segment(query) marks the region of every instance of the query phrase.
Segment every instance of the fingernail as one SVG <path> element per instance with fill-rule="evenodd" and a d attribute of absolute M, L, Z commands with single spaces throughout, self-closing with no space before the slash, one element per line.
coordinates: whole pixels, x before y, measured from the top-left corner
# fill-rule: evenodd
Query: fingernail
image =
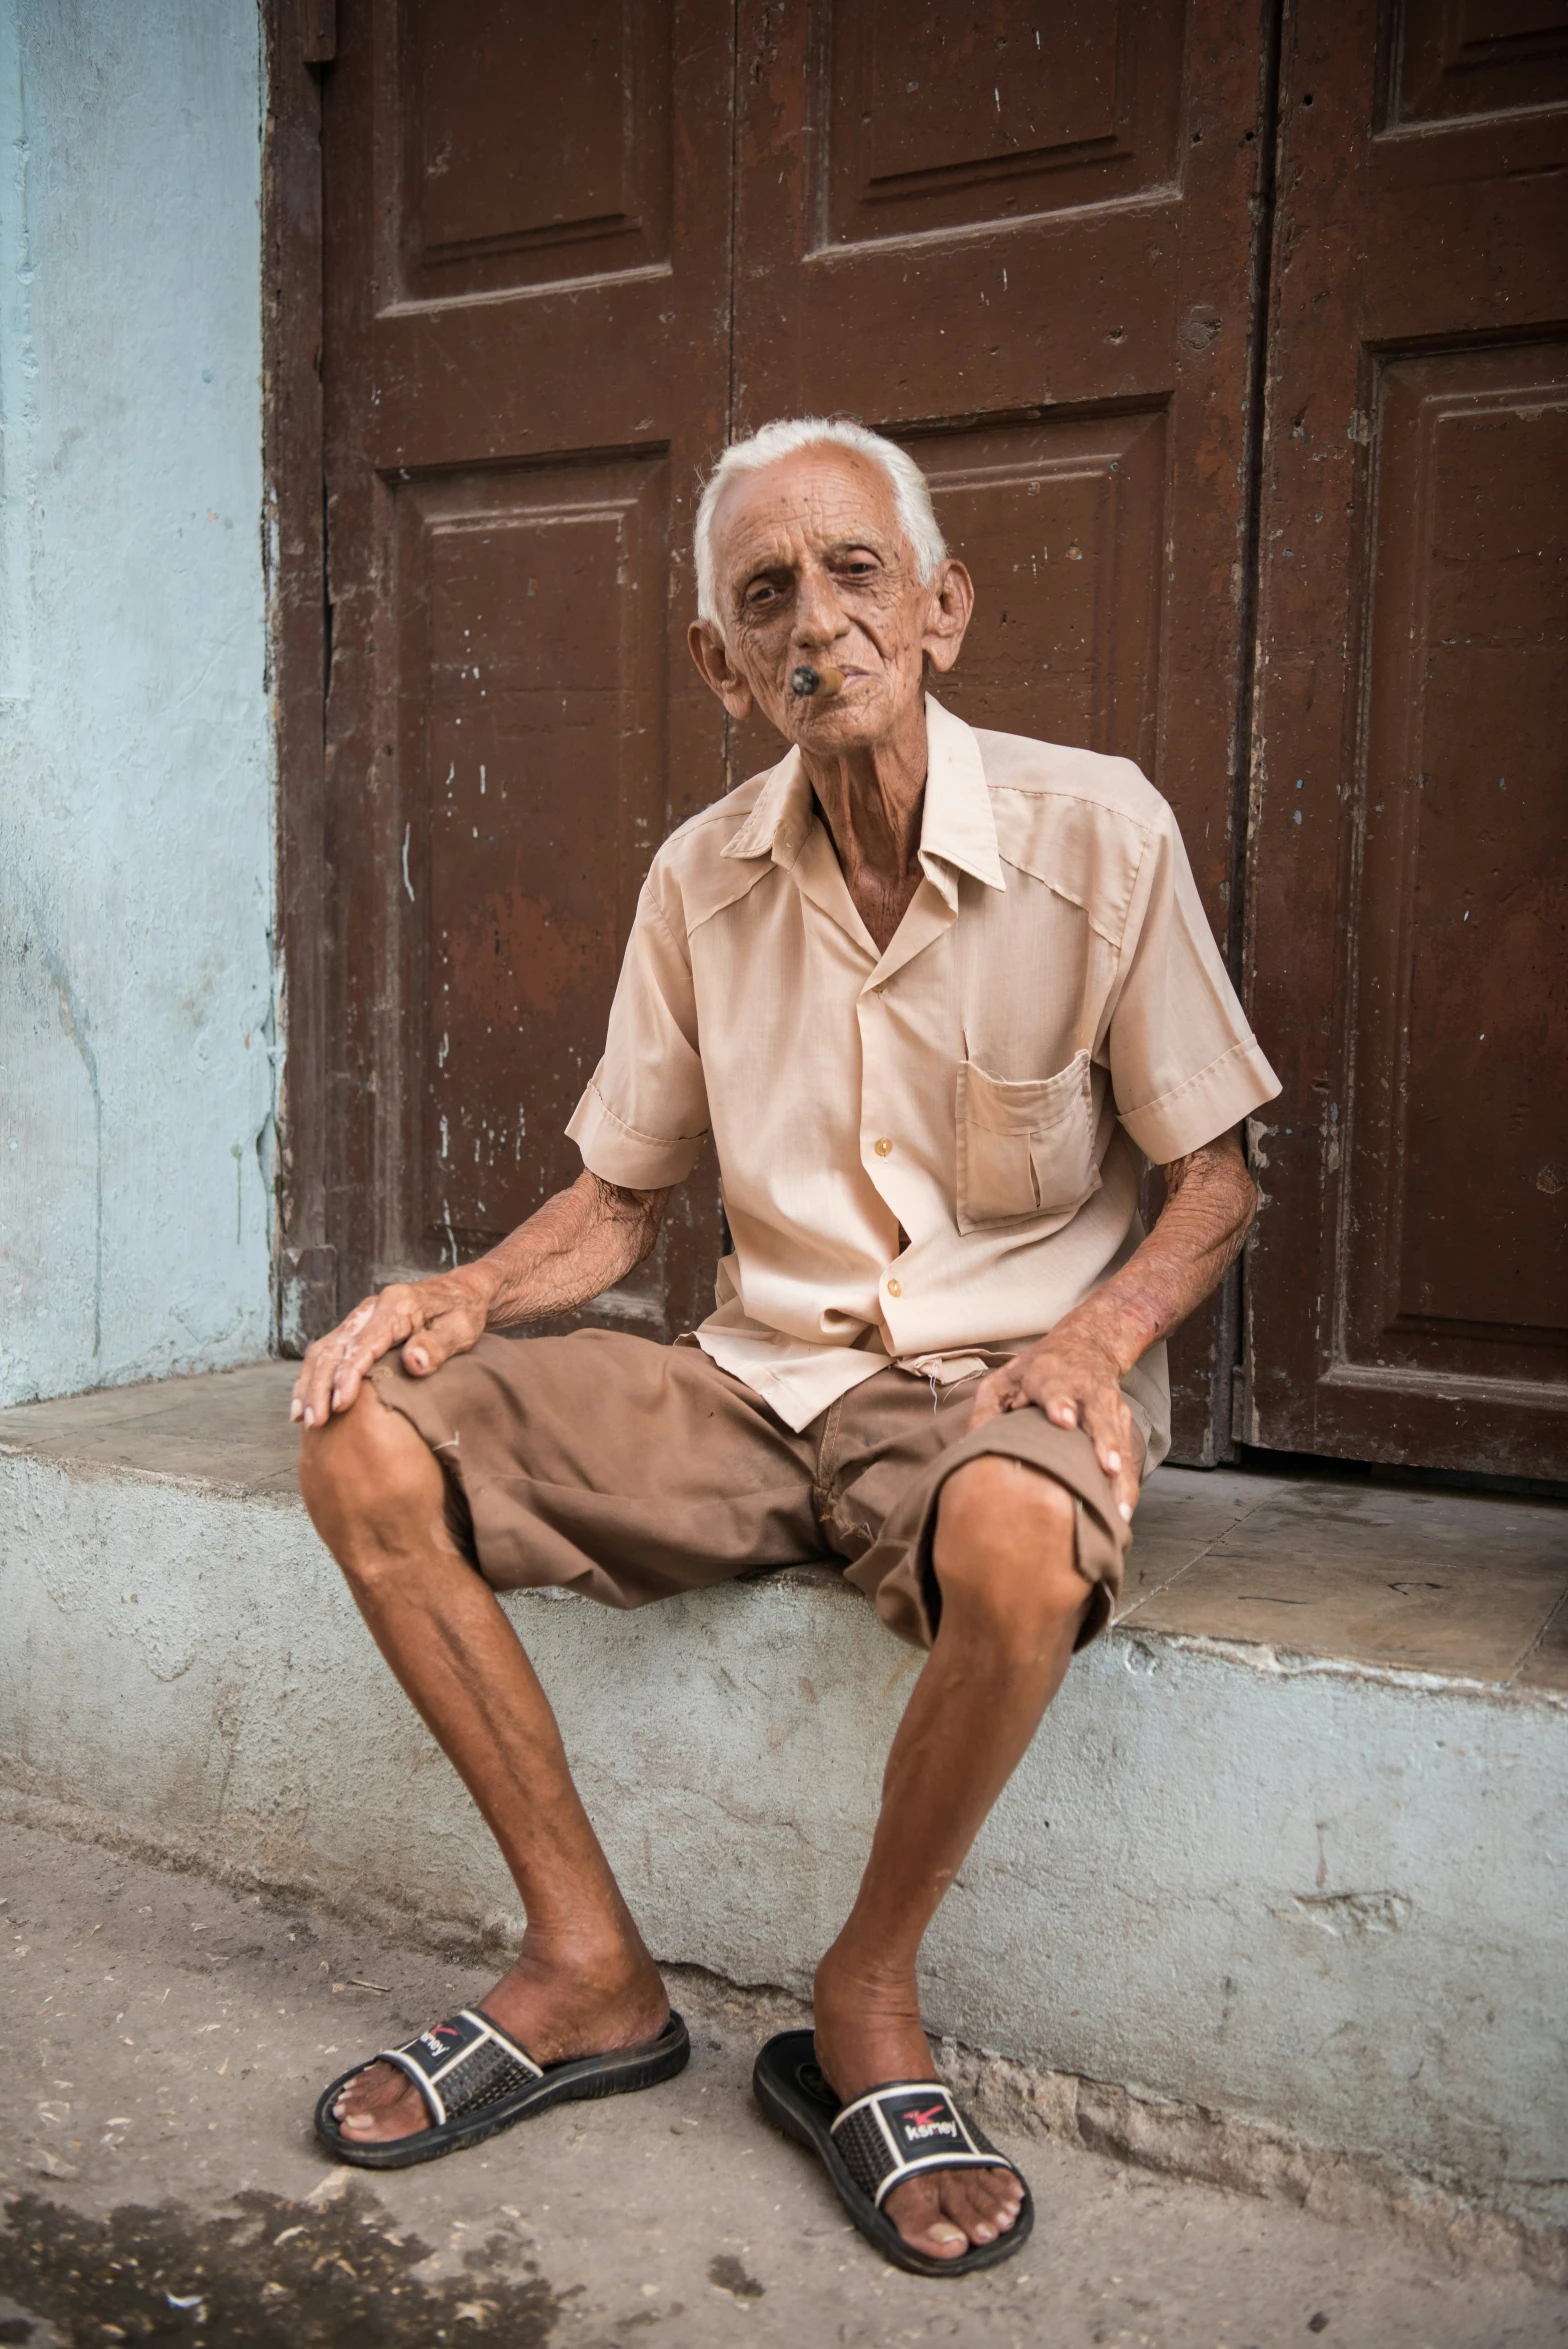
<path fill-rule="evenodd" d="M 1110 1472 L 1115 1473 L 1119 1471 L 1121 1466 L 1121 1457 L 1118 1451 L 1111 1449 L 1106 1455 L 1106 1466 Z"/>
<path fill-rule="evenodd" d="M 303 1415 L 303 1407 L 297 1399 L 291 1401 L 290 1414 L 291 1423 L 296 1423 L 300 1421 Z"/>
<path fill-rule="evenodd" d="M 421 1369 L 428 1367 L 428 1357 L 422 1348 L 409 1351 L 408 1360 L 411 1366 Z"/>
<path fill-rule="evenodd" d="M 314 1413 L 309 1407 L 305 1407 L 301 1414 L 304 1424 L 307 1428 L 312 1427 L 315 1423 Z"/>
<path fill-rule="evenodd" d="M 1130 1522 L 1133 1514 L 1132 1506 L 1127 1501 L 1123 1501 L 1118 1504 L 1120 1514 L 1124 1521 Z"/>
<path fill-rule="evenodd" d="M 1066 1404 L 1062 1409 L 1062 1418 L 1065 1425 L 1076 1426 L 1077 1422 L 1077 1415 L 1074 1407 Z"/>

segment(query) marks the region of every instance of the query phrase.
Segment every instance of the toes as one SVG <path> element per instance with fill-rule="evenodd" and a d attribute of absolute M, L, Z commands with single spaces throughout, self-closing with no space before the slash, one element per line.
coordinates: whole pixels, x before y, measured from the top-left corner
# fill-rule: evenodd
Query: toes
<path fill-rule="evenodd" d="M 959 2258 L 969 2247 L 987 2245 L 1012 2228 L 1022 2206 L 1023 2188 L 1011 2170 L 1000 2169 L 939 2171 L 908 2181 L 888 2195 L 885 2209 L 907 2244 L 926 2255 L 944 2259 Z"/>
<path fill-rule="evenodd" d="M 381 2104 L 369 2109 L 351 2110 L 343 2116 L 340 2125 L 344 2134 L 363 2141 L 384 2142 L 396 2140 L 415 2133 L 429 2125 L 422 2100 L 411 2090 L 391 2104 Z"/>
<path fill-rule="evenodd" d="M 375 2063 L 351 2079 L 333 2106 L 333 2116 L 344 2133 L 361 2141 L 393 2139 L 416 2132 L 427 2124 L 423 2101 L 402 2073 L 391 2065 Z"/>
<path fill-rule="evenodd" d="M 904 2241 L 913 2249 L 937 2258 L 958 2258 L 970 2247 L 967 2231 L 943 2210 L 938 2184 L 934 2177 L 912 2179 L 889 2194 L 885 2208 Z"/>
<path fill-rule="evenodd" d="M 385 2109 L 401 2101 L 407 2095 L 409 2084 L 406 2076 L 393 2066 L 377 2062 L 366 2067 L 347 2083 L 334 2108 L 335 2114 L 341 2118 L 345 2113 L 366 2114 Z"/>
<path fill-rule="evenodd" d="M 977 2245 L 991 2242 L 1014 2225 L 1022 2199 L 1022 2190 L 1012 2173 L 1005 2170 L 939 2172 L 941 2204 L 945 2214 L 965 2231 L 969 2240 Z"/>
<path fill-rule="evenodd" d="M 969 2241 L 983 2245 L 994 2240 L 998 2231 L 995 2198 L 986 2194 L 978 2183 L 983 2173 L 957 2172 L 942 2179 L 940 2191 L 943 2210 L 953 2222 L 964 2230 Z"/>

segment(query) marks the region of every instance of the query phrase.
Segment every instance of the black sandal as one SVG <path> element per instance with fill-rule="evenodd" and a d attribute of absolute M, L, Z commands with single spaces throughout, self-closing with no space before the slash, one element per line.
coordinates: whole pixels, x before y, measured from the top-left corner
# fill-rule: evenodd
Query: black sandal
<path fill-rule="evenodd" d="M 400 2047 L 387 2050 L 346 2072 L 323 2092 L 314 2114 L 317 2134 L 338 2161 L 374 2170 L 411 2166 L 482 2141 L 558 2103 L 642 2090 L 675 2076 L 688 2064 L 691 2042 L 682 2018 L 673 2011 L 659 2037 L 642 2045 L 542 2066 L 482 2012 L 464 2009 Z M 345 2136 L 332 2110 L 345 2088 L 376 2060 L 401 2069 L 417 2086 L 431 2116 L 431 2127 L 396 2140 L 372 2144 Z"/>
<path fill-rule="evenodd" d="M 761 2049 L 754 2068 L 754 2093 L 763 2112 L 784 2133 L 817 2154 L 854 2225 L 895 2266 L 925 2277 L 957 2277 L 999 2264 L 1021 2250 L 1031 2231 L 1035 2214 L 1027 2183 L 1019 2172 L 964 2115 L 946 2087 L 934 2080 L 885 2082 L 845 2105 L 834 2093 L 818 2068 L 812 2031 L 800 2030 L 776 2036 Z M 881 2209 L 889 2192 L 905 2179 L 935 2169 L 966 2168 L 1010 2169 L 1023 2188 L 1023 2203 L 1012 2228 L 952 2259 L 934 2258 L 911 2247 Z"/>

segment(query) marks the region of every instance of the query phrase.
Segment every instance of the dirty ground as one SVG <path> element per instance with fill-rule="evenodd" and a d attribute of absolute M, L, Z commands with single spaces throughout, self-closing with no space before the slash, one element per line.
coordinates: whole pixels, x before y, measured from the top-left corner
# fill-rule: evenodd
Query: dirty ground
<path fill-rule="evenodd" d="M 746 2089 L 756 2040 L 795 2013 L 782 1997 L 742 1997 L 699 1975 L 681 1975 L 676 1994 L 693 2024 L 694 2061 L 682 2079 L 634 2098 L 566 2108 L 464 2155 L 408 2172 L 373 2175 L 333 2168 L 312 2141 L 309 2116 L 319 2087 L 351 2060 L 480 1995 L 495 1970 L 418 1950 L 269 1895 L 241 1894 L 34 1828 L 0 1824 L 0 1890 L 9 1995 L 0 2024 L 0 2344 L 76 2349 L 121 2341 L 243 2349 L 427 2349 L 489 2337 L 511 2349 L 700 2349 L 713 2345 L 961 2344 L 963 2349 L 1312 2349 L 1530 2349 L 1568 2341 L 1568 2300 L 1520 2274 L 1459 2265 L 1391 2236 L 1336 2228 L 1286 2206 L 1166 2179 L 1044 2141 L 1018 2143 L 1041 2213 L 1033 2240 L 1011 2265 L 964 2283 L 929 2283 L 887 2270 L 847 2225 L 815 2167 L 760 2121 Z"/>

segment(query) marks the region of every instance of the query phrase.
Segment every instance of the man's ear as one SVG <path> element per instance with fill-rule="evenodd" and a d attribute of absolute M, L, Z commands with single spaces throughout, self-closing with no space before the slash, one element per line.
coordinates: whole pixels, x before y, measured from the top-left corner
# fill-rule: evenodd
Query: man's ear
<path fill-rule="evenodd" d="M 709 622 L 695 621 L 688 630 L 688 642 L 694 661 L 705 681 L 721 701 L 731 718 L 742 721 L 751 714 L 753 703 L 751 688 L 739 671 L 732 666 L 726 647 L 717 630 Z"/>
<path fill-rule="evenodd" d="M 931 600 L 922 648 L 934 671 L 948 672 L 957 660 L 974 609 L 975 593 L 972 580 L 965 566 L 955 558 L 946 558 L 930 590 Z"/>

